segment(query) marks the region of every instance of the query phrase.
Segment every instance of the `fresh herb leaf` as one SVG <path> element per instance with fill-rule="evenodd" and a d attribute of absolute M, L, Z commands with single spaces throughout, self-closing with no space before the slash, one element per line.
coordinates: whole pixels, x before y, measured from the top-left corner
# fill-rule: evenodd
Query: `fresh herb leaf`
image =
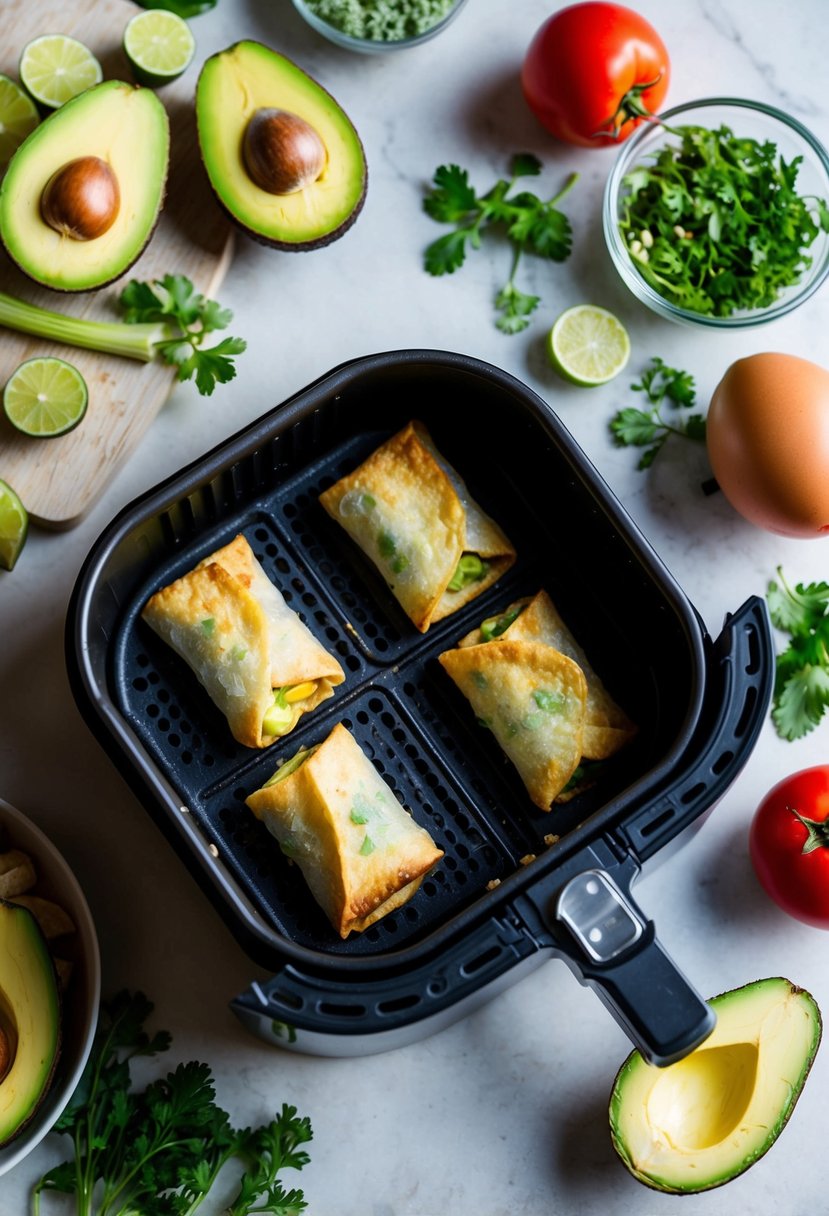
<path fill-rule="evenodd" d="M 778 582 L 770 581 L 767 591 L 767 600 L 772 621 L 776 627 L 790 635 L 789 645 L 777 655 L 772 715 L 778 734 L 789 741 L 806 735 L 819 724 L 829 704 L 829 583 L 796 584 L 793 589 L 783 577 L 782 569 L 777 567 Z"/>
<path fill-rule="evenodd" d="M 693 376 L 685 371 L 668 367 L 660 357 L 653 357 L 639 380 L 630 386 L 632 390 L 644 394 L 649 404 L 647 409 L 628 407 L 618 410 L 608 425 L 617 446 L 646 447 L 636 467 L 642 470 L 649 468 L 669 437 L 674 434 L 699 442 L 706 442 L 706 420 L 702 414 L 678 415 L 667 421 L 659 410 L 665 400 L 676 409 L 688 409 L 695 405 L 695 384 Z"/>
<path fill-rule="evenodd" d="M 254 1129 L 233 1129 L 227 1113 L 217 1105 L 210 1066 L 197 1062 L 184 1063 L 138 1092 L 131 1089 L 130 1064 L 138 1056 L 153 1056 L 169 1047 L 170 1037 L 165 1031 L 149 1036 L 143 1027 L 153 1007 L 143 994 L 122 993 L 102 1005 L 93 1048 L 78 1088 L 53 1129 L 73 1137 L 75 1159 L 48 1170 L 33 1189 L 33 1212 L 38 1216 L 42 1192 L 74 1195 L 76 1216 L 118 1216 L 140 1212 L 144 1216 L 191 1216 L 211 1190 L 221 1170 L 233 1158 L 243 1163 L 238 1194 L 226 1211 L 232 1216 L 251 1216 L 254 1212 L 296 1216 L 308 1206 L 300 1190 L 285 1191 L 277 1176 L 285 1168 L 301 1169 L 310 1159 L 300 1146 L 312 1140 L 309 1119 L 297 1117 L 295 1108 L 286 1104 L 271 1123 Z"/>
<path fill-rule="evenodd" d="M 424 252 L 424 268 L 435 277 L 454 273 L 465 263 L 468 249 L 479 249 L 484 231 L 500 229 L 512 245 L 513 257 L 510 275 L 505 285 L 496 295 L 495 305 L 502 315 L 496 319 L 496 326 L 506 334 L 519 333 L 529 325 L 529 318 L 540 302 L 540 298 L 520 290 L 514 283 L 520 259 L 524 251 L 552 261 L 563 261 L 569 256 L 572 245 L 572 229 L 568 219 L 556 206 L 575 183 L 578 175 L 572 174 L 558 194 L 546 201 L 527 191 L 511 194 L 517 178 L 540 175 L 542 164 L 532 153 L 520 153 L 513 156 L 510 167 L 511 178 L 498 180 L 489 192 L 479 196 L 469 182 L 468 172 L 454 164 L 440 166 L 434 174 L 433 185 L 424 199 L 424 210 L 436 221 L 455 225 L 455 229 L 431 243 Z"/>
<path fill-rule="evenodd" d="M 126 322 L 131 324 L 164 323 L 167 335 L 153 344 L 165 361 L 177 367 L 180 382 L 194 378 L 200 395 L 211 395 L 217 383 L 228 383 L 237 373 L 232 359 L 246 349 L 246 343 L 240 338 L 228 337 L 206 349 L 203 344 L 206 336 L 229 325 L 233 315 L 231 311 L 204 297 L 184 275 L 167 275 L 151 282 L 130 281 L 118 299 Z"/>
<path fill-rule="evenodd" d="M 619 225 L 622 237 L 641 276 L 659 295 L 680 307 L 699 314 L 723 317 L 772 305 L 785 289 L 798 283 L 812 262 L 808 250 L 821 230 L 829 231 L 829 208 L 825 200 L 797 194 L 797 180 L 802 157 L 786 162 L 773 142 L 738 137 L 725 125 L 713 130 L 697 126 L 664 129 L 675 139 L 659 149 L 647 165 L 638 165 L 624 178 Z"/>

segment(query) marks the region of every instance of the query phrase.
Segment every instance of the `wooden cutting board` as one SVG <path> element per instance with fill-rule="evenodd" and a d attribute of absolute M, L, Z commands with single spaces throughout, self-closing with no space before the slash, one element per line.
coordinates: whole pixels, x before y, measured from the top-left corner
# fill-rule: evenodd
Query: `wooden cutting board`
<path fill-rule="evenodd" d="M 81 424 L 65 436 L 39 440 L 22 436 L 0 415 L 0 477 L 15 489 L 35 523 L 58 529 L 70 528 L 80 520 L 141 439 L 171 391 L 176 371 L 161 363 L 146 364 L 53 343 L 0 329 L 0 387 L 23 359 L 54 353 L 72 362 L 82 373 L 89 387 L 89 406 Z M 195 85 L 202 60 L 197 49 L 194 61 L 181 78 L 157 91 L 171 118 L 171 153 L 166 202 L 155 233 L 141 257 L 120 280 L 93 293 L 67 294 L 37 287 L 15 268 L 4 251 L 0 249 L 0 290 L 51 309 L 93 319 L 113 320 L 117 295 L 130 278 L 153 279 L 172 272 L 187 275 L 199 290 L 211 296 L 217 292 L 231 259 L 231 230 L 213 200 L 198 154 L 194 108 Z M 20 51 L 30 39 L 45 33 L 66 33 L 84 42 L 101 62 L 105 79 L 133 81 L 121 45 L 126 22 L 141 9 L 126 0 L 1 0 L 0 71 L 16 80 Z"/>

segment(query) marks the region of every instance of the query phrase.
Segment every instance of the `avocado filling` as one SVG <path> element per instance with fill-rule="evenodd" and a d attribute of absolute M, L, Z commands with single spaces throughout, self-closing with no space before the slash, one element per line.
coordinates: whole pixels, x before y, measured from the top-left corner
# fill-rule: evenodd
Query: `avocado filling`
<path fill-rule="evenodd" d="M 305 681 L 298 684 L 281 686 L 274 690 L 274 701 L 264 715 L 262 726 L 263 734 L 273 736 L 285 735 L 293 728 L 304 710 L 302 703 L 312 695 L 317 687 L 317 681 Z"/>
<path fill-rule="evenodd" d="M 319 745 L 313 747 L 300 749 L 295 755 L 280 766 L 268 781 L 261 788 L 267 788 L 279 783 L 297 771 L 318 749 Z"/>
<path fill-rule="evenodd" d="M 462 554 L 451 580 L 446 589 L 453 592 L 458 592 L 470 585 L 483 579 L 489 571 L 489 564 L 476 553 L 467 552 Z"/>

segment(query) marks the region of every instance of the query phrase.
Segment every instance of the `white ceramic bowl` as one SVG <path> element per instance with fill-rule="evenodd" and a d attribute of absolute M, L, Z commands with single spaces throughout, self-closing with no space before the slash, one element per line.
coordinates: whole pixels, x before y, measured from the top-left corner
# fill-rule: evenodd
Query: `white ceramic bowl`
<path fill-rule="evenodd" d="M 43 1139 L 62 1113 L 77 1085 L 90 1052 L 97 1024 L 100 993 L 100 955 L 95 927 L 82 890 L 64 858 L 42 831 L 20 812 L 0 798 L 0 829 L 6 829 L 12 845 L 31 855 L 38 875 L 38 890 L 61 905 L 73 919 L 77 930 L 72 946 L 73 969 L 70 984 L 63 998 L 61 1052 L 52 1085 L 36 1113 L 20 1134 L 0 1149 L 0 1176 L 18 1163 Z"/>

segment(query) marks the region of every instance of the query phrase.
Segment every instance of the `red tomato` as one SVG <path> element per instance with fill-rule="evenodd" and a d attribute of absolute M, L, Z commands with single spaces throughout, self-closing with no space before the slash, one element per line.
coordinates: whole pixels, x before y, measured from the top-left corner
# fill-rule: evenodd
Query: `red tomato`
<path fill-rule="evenodd" d="M 756 811 L 750 833 L 750 853 L 757 876 L 768 894 L 791 916 L 815 927 L 829 929 L 829 765 L 820 765 L 797 772 L 778 783 L 765 797 Z"/>
<path fill-rule="evenodd" d="M 549 18 L 536 34 L 524 59 L 522 84 L 526 101 L 543 125 L 558 138 L 577 145 L 595 147 L 623 141 L 641 121 L 641 114 L 657 112 L 667 94 L 670 72 L 669 56 L 661 38 L 647 21 L 632 10 L 618 4 L 591 1 L 562 9 Z"/>

